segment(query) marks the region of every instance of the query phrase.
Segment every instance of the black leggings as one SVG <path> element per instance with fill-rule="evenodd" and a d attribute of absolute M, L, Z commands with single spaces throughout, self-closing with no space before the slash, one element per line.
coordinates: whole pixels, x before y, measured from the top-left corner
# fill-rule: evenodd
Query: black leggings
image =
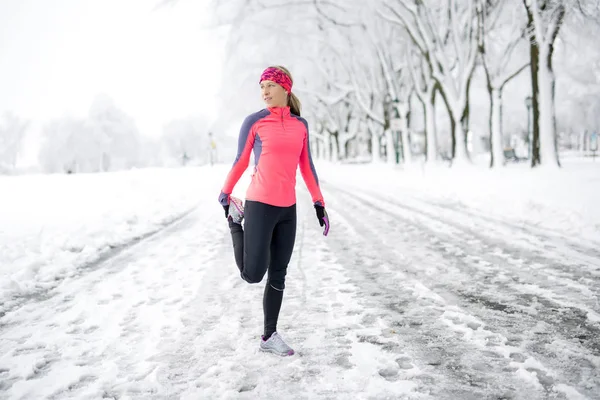
<path fill-rule="evenodd" d="M 244 229 L 240 224 L 229 223 L 234 249 L 235 260 L 240 272 L 242 279 L 249 283 L 259 283 L 268 271 L 268 276 L 263 298 L 264 322 L 264 336 L 268 337 L 275 332 L 285 286 L 285 278 L 295 242 L 297 217 L 295 204 L 289 207 L 278 207 L 255 201 L 246 201 L 244 209 Z"/>

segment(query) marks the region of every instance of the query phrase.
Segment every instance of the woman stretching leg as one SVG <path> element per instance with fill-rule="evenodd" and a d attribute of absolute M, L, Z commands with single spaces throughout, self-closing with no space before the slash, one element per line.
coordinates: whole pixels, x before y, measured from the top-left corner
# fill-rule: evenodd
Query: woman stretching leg
<path fill-rule="evenodd" d="M 287 269 L 295 243 L 296 229 L 296 171 L 298 167 L 311 195 L 319 223 L 324 229 L 324 236 L 329 232 L 329 222 L 315 169 L 310 155 L 308 124 L 300 115 L 300 104 L 296 96 L 291 93 L 292 79 L 288 70 L 280 66 L 266 68 L 259 81 L 262 95 L 267 107 L 246 117 L 240 131 L 237 156 L 222 188 L 219 200 L 225 211 L 232 237 L 235 259 L 242 278 L 249 283 L 260 283 L 267 272 L 267 280 L 263 297 L 264 331 L 259 349 L 282 355 L 293 355 L 294 351 L 283 340 L 276 329 L 284 291 Z M 230 195 L 239 179 L 247 168 L 252 150 L 255 157 L 254 173 L 246 194 L 245 205 L 238 199 Z"/>

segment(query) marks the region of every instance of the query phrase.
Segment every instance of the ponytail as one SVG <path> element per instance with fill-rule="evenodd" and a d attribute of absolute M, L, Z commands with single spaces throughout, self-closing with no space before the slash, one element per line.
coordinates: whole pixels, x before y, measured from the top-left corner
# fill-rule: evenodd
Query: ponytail
<path fill-rule="evenodd" d="M 297 96 L 294 93 L 290 92 L 288 96 L 288 100 L 287 104 L 290 108 L 290 112 L 298 116 L 301 116 L 301 103 Z M 279 66 L 271 66 L 278 69 L 284 72 L 290 79 L 293 84 L 293 79 L 291 74 L 287 68 L 277 65 Z"/>
<path fill-rule="evenodd" d="M 297 96 L 293 93 L 290 92 L 289 96 L 288 97 L 288 105 L 290 108 L 290 112 L 298 116 L 301 116 L 301 105 L 300 101 Z"/>

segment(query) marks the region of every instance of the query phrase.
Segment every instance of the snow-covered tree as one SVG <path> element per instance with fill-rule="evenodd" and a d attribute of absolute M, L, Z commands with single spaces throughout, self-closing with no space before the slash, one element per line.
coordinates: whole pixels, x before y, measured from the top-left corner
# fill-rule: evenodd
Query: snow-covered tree
<path fill-rule="evenodd" d="M 283 8 L 280 1 L 270 0 L 260 2 L 251 0 L 242 2 L 214 3 L 218 20 L 231 25 L 226 65 L 227 73 L 237 77 L 235 82 L 224 82 L 222 101 L 226 104 L 227 112 L 246 114 L 254 110 L 249 106 L 248 97 L 254 96 L 258 99 L 258 76 L 266 65 L 288 65 L 295 79 L 294 91 L 300 95 L 311 131 L 311 141 L 320 141 L 332 159 L 343 157 L 341 149 L 355 138 L 355 133 L 347 131 L 342 121 L 347 120 L 349 110 L 342 102 L 351 108 L 352 121 L 369 118 L 372 122 L 373 117 L 360 108 L 359 98 L 363 89 L 367 92 L 365 99 L 369 97 L 369 87 L 361 80 L 364 76 L 363 66 L 371 67 L 365 52 L 374 53 L 363 45 L 364 31 L 355 16 L 365 16 L 356 10 L 364 6 L 363 2 L 355 2 L 339 5 L 333 2 L 287 3 Z M 383 121 L 371 125 L 375 160 L 379 152 L 379 143 L 384 132 Z M 361 92 L 357 96 L 354 81 L 359 81 Z M 265 26 L 263 21 L 268 17 L 272 22 Z M 362 61 L 360 67 L 354 64 L 356 60 Z M 338 17 L 345 21 L 337 23 Z M 277 30 L 278 34 L 273 36 L 273 30 Z M 229 93 L 233 93 L 235 98 L 230 98 Z M 382 107 L 381 102 L 373 104 Z"/>
<path fill-rule="evenodd" d="M 454 159 L 461 163 L 470 160 L 466 145 L 466 133 L 462 123 L 468 107 L 468 91 L 478 52 L 480 29 L 479 21 L 481 14 L 481 5 L 479 0 L 450 0 L 446 2 L 415 0 L 400 2 L 392 2 L 388 0 L 383 0 L 383 8 L 380 12 L 381 17 L 404 28 L 427 63 L 431 71 L 431 75 L 436 81 L 454 124 L 455 140 Z"/>
<path fill-rule="evenodd" d="M 92 139 L 92 133 L 88 124 L 84 119 L 78 119 L 69 116 L 57 119 L 51 121 L 44 126 L 42 132 L 43 136 L 43 140 L 39 155 L 39 161 L 44 171 L 51 173 L 55 173 L 62 172 L 66 173 L 97 172 L 103 169 L 102 149 L 98 147 Z"/>
<path fill-rule="evenodd" d="M 553 63 L 556 75 L 556 108 L 557 130 L 566 134 L 577 137 L 575 148 L 582 150 L 587 149 L 589 142 L 589 133 L 600 130 L 600 49 L 597 45 L 597 39 L 600 35 L 600 25 L 599 21 L 590 20 L 582 13 L 567 15 L 567 17 L 559 37 L 554 56 Z"/>
<path fill-rule="evenodd" d="M 210 141 L 206 123 L 202 120 L 195 118 L 172 120 L 163 127 L 163 134 L 161 138 L 162 145 L 166 152 L 168 157 L 175 161 L 178 165 L 199 164 L 205 164 L 209 162 L 210 158 Z"/>
<path fill-rule="evenodd" d="M 230 123 L 240 123 L 244 116 L 261 106 L 258 87 L 258 75 L 267 65 L 283 65 L 289 67 L 295 77 L 294 90 L 303 102 L 303 116 L 310 122 L 312 147 L 320 154 L 335 160 L 345 157 L 345 148 L 352 148 L 352 143 L 359 141 L 364 146 L 364 130 L 370 134 L 369 149 L 375 162 L 387 154 L 389 161 L 394 162 L 393 152 L 397 139 L 391 135 L 389 123 L 394 105 L 405 116 L 411 103 L 400 99 L 414 93 L 423 105 L 427 146 L 427 159 L 433 161 L 438 157 L 438 146 L 452 146 L 453 163 L 468 162 L 467 138 L 471 123 L 481 123 L 470 116 L 469 97 L 471 81 L 478 79 L 474 72 L 479 60 L 488 79 L 491 107 L 489 127 L 491 132 L 494 166 L 502 165 L 502 89 L 532 58 L 532 67 L 537 71 L 533 57 L 520 57 L 522 44 L 528 42 L 520 37 L 523 24 L 529 25 L 528 33 L 536 33 L 526 11 L 538 3 L 541 15 L 551 15 L 554 9 L 560 11 L 558 0 L 411 0 L 313 0 L 302 2 L 279 0 L 212 0 L 214 26 L 226 25 L 229 33 L 225 61 L 221 119 Z M 435 100 L 442 99 L 450 117 L 441 119 L 448 126 L 436 126 Z M 404 125 L 401 140 L 404 150 L 410 150 L 410 130 Z M 587 0 L 567 0 L 568 4 L 580 6 Z M 571 11 L 569 7 L 565 15 L 582 15 L 582 10 Z M 403 159 L 411 158 L 408 151 Z"/>
<path fill-rule="evenodd" d="M 44 169 L 49 172 L 66 172 L 70 173 L 85 172 L 97 172 L 126 169 L 144 165 L 141 158 L 142 141 L 132 118 L 117 107 L 111 98 L 105 95 L 99 95 L 94 100 L 89 110 L 87 118 L 76 118 L 68 116 L 56 119 L 45 125 L 43 129 L 43 137 L 44 141 L 40 150 L 39 159 Z"/>
<path fill-rule="evenodd" d="M 87 121 L 91 132 L 89 143 L 101 149 L 103 161 L 103 170 L 114 170 L 127 169 L 139 166 L 142 164 L 139 153 L 141 148 L 140 136 L 133 118 L 128 115 L 116 106 L 115 102 L 107 95 L 102 94 L 95 97 L 90 108 Z"/>
<path fill-rule="evenodd" d="M 525 54 L 527 45 L 525 29 L 527 24 L 526 17 L 522 11 L 522 7 L 518 0 L 488 0 L 485 4 L 482 16 L 481 55 L 482 65 L 485 72 L 490 100 L 490 129 L 491 167 L 501 167 L 504 163 L 502 121 L 502 95 L 505 85 L 527 68 L 529 62 Z"/>
<path fill-rule="evenodd" d="M 19 153 L 21 150 L 23 141 L 29 122 L 10 112 L 5 112 L 0 120 L 0 173 L 14 170 L 17 162 Z"/>
<path fill-rule="evenodd" d="M 579 21 L 597 24 L 600 13 L 600 4 L 594 0 L 522 0 L 527 14 L 530 42 L 534 124 L 533 152 L 532 167 L 540 164 L 559 166 L 557 140 L 555 94 L 555 77 L 553 65 L 553 57 L 555 49 L 555 42 L 566 19 L 580 17 Z"/>
<path fill-rule="evenodd" d="M 554 90 L 555 80 L 552 62 L 555 41 L 559 33 L 567 9 L 563 0 L 522 0 L 527 13 L 529 34 L 531 42 L 530 48 L 531 54 L 531 66 L 533 97 L 534 131 L 533 143 L 532 166 L 544 163 L 548 165 L 559 165 L 556 139 L 557 141 L 555 114 L 555 95 Z"/>
<path fill-rule="evenodd" d="M 429 163 L 435 163 L 438 159 L 438 146 L 436 121 L 435 96 L 437 88 L 437 84 L 425 59 L 415 52 L 409 50 L 407 57 L 408 70 L 411 74 L 413 84 L 414 92 L 423 106 L 424 120 L 426 136 L 426 161 Z"/>

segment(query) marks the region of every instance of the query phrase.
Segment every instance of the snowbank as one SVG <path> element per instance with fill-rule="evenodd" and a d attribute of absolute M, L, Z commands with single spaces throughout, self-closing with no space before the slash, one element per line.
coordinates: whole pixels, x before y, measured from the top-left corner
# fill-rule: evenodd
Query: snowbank
<path fill-rule="evenodd" d="M 229 166 L 177 169 L 148 169 L 99 174 L 0 176 L 0 284 L 0 312 L 9 307 L 15 299 L 54 287 L 61 279 L 77 273 L 77 269 L 92 262 L 107 251 L 157 230 L 197 206 L 212 200 L 211 204 L 205 204 L 213 213 L 218 207 L 216 201 L 219 189 Z"/>

